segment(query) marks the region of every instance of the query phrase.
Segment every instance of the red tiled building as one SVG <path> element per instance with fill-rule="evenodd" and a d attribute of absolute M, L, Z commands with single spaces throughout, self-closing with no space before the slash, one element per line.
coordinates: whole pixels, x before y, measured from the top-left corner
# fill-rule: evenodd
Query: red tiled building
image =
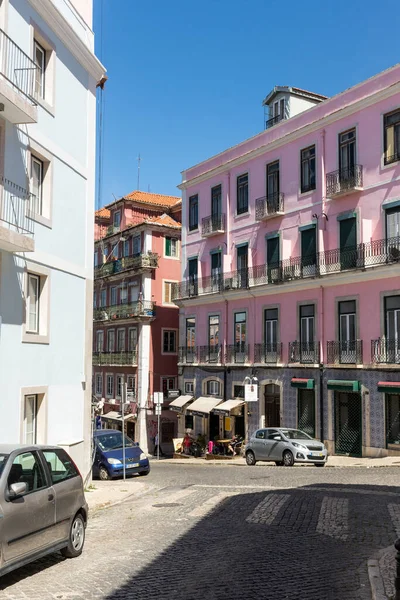
<path fill-rule="evenodd" d="M 121 428 L 120 406 L 124 382 L 128 386 L 127 433 L 141 444 L 143 451 L 152 451 L 157 422 L 152 409 L 152 393 L 160 391 L 164 392 L 164 404 L 161 416 L 161 444 L 165 450 L 172 450 L 172 439 L 177 431 L 176 415 L 168 409 L 168 390 L 177 389 L 178 334 L 179 320 L 178 309 L 172 300 L 172 287 L 180 277 L 181 198 L 135 191 L 96 212 L 95 219 L 95 239 L 93 383 L 93 392 L 98 400 L 104 399 L 103 419 L 105 425 Z"/>

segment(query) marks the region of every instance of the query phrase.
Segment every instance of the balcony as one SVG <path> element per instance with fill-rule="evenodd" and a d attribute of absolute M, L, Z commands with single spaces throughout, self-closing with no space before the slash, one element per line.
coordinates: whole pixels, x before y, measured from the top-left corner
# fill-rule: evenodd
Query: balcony
<path fill-rule="evenodd" d="M 372 362 L 378 364 L 400 364 L 400 340 L 396 339 L 391 339 L 379 338 L 371 341 L 371 352 Z"/>
<path fill-rule="evenodd" d="M 221 345 L 209 345 L 207 346 L 199 346 L 199 363 L 204 364 L 221 364 Z"/>
<path fill-rule="evenodd" d="M 155 317 L 155 303 L 151 301 L 138 301 L 138 302 L 109 306 L 95 309 L 93 317 L 94 321 L 99 321 L 130 320 L 135 321 L 151 319 Z"/>
<path fill-rule="evenodd" d="M 362 340 L 347 340 L 343 341 L 327 341 L 327 364 L 337 365 L 338 364 L 350 364 L 361 365 L 363 362 L 363 345 Z"/>
<path fill-rule="evenodd" d="M 281 121 L 286 119 L 286 116 L 284 115 L 277 115 L 268 119 L 266 122 L 265 128 L 268 129 L 272 127 Z"/>
<path fill-rule="evenodd" d="M 198 359 L 199 353 L 198 348 L 194 346 L 190 347 L 182 346 L 179 349 L 179 357 L 178 362 L 183 365 L 187 365 L 196 364 L 200 361 Z"/>
<path fill-rule="evenodd" d="M 319 364 L 319 342 L 304 342 L 294 341 L 289 343 L 289 363 L 312 364 Z"/>
<path fill-rule="evenodd" d="M 96 266 L 94 270 L 94 278 L 99 279 L 107 277 L 131 270 L 139 273 L 158 268 L 158 261 L 159 257 L 157 254 L 148 252 L 148 254 L 143 254 L 136 256 L 128 256 Z"/>
<path fill-rule="evenodd" d="M 363 165 L 353 165 L 355 166 L 339 170 L 326 174 L 326 191 L 327 197 L 335 197 L 343 195 L 346 195 L 355 191 L 361 191 L 363 188 Z"/>
<path fill-rule="evenodd" d="M 34 203 L 35 197 L 23 188 L 7 179 L 3 178 L 1 180 L 2 189 L 0 203 L 0 250 L 4 250 L 10 252 L 33 252 L 35 248 L 33 222 L 28 216 L 30 208 Z"/>
<path fill-rule="evenodd" d="M 275 194 L 271 194 L 267 196 L 261 197 L 256 199 L 255 204 L 255 217 L 257 221 L 267 220 L 271 218 L 284 215 L 284 193 L 277 193 Z"/>
<path fill-rule="evenodd" d="M 393 154 L 388 156 L 385 156 L 384 163 L 385 165 L 389 165 L 394 163 L 400 161 L 400 151 L 398 151 Z"/>
<path fill-rule="evenodd" d="M 247 344 L 239 342 L 239 343 L 232 345 L 228 345 L 226 349 L 226 363 L 231 364 L 245 364 L 249 362 L 249 347 Z"/>
<path fill-rule="evenodd" d="M 130 351 L 128 352 L 97 352 L 93 353 L 93 366 L 137 366 L 137 351 Z"/>
<path fill-rule="evenodd" d="M 262 344 L 258 343 L 254 345 L 254 363 L 265 364 L 276 364 L 281 362 L 282 358 L 282 343 L 270 343 Z"/>
<path fill-rule="evenodd" d="M 1 115 L 11 123 L 18 124 L 37 123 L 37 107 L 34 98 L 34 88 L 36 68 L 35 64 L 28 55 L 24 53 L 20 47 L 16 45 L 4 31 L 0 29 L 0 104 L 5 105 Z"/>
<path fill-rule="evenodd" d="M 256 265 L 250 268 L 227 273 L 218 273 L 200 278 L 194 278 L 175 284 L 173 288 L 173 300 L 179 300 L 207 294 L 227 293 L 231 290 L 245 289 L 270 284 L 283 284 L 294 280 L 328 276 L 350 270 L 362 270 L 400 263 L 400 237 L 377 240 L 371 242 L 359 244 L 351 248 L 342 249 L 338 248 L 317 253 L 312 257 L 293 257 L 271 264 Z"/>
<path fill-rule="evenodd" d="M 221 234 L 225 232 L 226 222 L 226 214 L 220 214 L 216 215 L 213 215 L 202 218 L 202 237 L 210 237 L 216 235 Z"/>

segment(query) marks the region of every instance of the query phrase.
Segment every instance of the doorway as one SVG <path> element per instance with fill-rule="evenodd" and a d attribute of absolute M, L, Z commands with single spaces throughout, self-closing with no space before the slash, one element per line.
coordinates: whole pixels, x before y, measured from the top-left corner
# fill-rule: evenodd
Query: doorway
<path fill-rule="evenodd" d="M 220 415 L 211 412 L 209 415 L 209 440 L 214 441 L 214 439 L 219 439 L 220 437 Z"/>
<path fill-rule="evenodd" d="M 362 456 L 362 409 L 361 394 L 335 391 L 335 453 L 338 454 L 360 457 Z"/>
<path fill-rule="evenodd" d="M 280 427 L 281 423 L 280 416 L 280 386 L 273 384 L 267 384 L 264 391 L 265 405 L 265 427 Z"/>
<path fill-rule="evenodd" d="M 302 389 L 298 389 L 298 428 L 314 438 L 315 436 L 315 394 L 314 390 Z"/>

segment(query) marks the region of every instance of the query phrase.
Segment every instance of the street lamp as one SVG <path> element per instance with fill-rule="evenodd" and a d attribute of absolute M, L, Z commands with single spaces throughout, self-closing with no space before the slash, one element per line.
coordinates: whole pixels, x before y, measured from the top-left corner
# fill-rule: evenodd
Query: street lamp
<path fill-rule="evenodd" d="M 257 386 L 259 381 L 257 377 L 253 374 L 250 375 L 252 376 L 245 376 L 244 381 L 243 379 L 244 386 L 248 385 L 253 386 L 253 385 Z M 249 439 L 249 418 L 251 415 L 251 411 L 250 411 L 248 402 L 250 401 L 250 397 L 246 397 L 246 386 L 245 388 L 245 400 L 247 404 L 247 433 L 246 437 L 248 441 Z M 257 400 L 258 398 L 258 389 L 257 391 Z M 250 392 L 253 392 L 252 388 Z M 254 401 L 252 397 L 251 401 Z"/>

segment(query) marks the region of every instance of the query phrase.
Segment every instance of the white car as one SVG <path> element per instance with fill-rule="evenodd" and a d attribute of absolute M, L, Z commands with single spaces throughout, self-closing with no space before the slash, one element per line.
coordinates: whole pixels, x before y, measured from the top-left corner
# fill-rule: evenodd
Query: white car
<path fill-rule="evenodd" d="M 287 428 L 264 428 L 256 431 L 252 436 L 246 446 L 245 451 L 246 461 L 247 465 L 251 466 L 255 465 L 257 461 L 274 461 L 277 466 L 293 466 L 294 462 L 305 463 L 310 463 L 322 468 L 326 463 L 328 457 L 326 447 L 319 441 L 310 437 L 308 434 L 300 430 Z"/>

